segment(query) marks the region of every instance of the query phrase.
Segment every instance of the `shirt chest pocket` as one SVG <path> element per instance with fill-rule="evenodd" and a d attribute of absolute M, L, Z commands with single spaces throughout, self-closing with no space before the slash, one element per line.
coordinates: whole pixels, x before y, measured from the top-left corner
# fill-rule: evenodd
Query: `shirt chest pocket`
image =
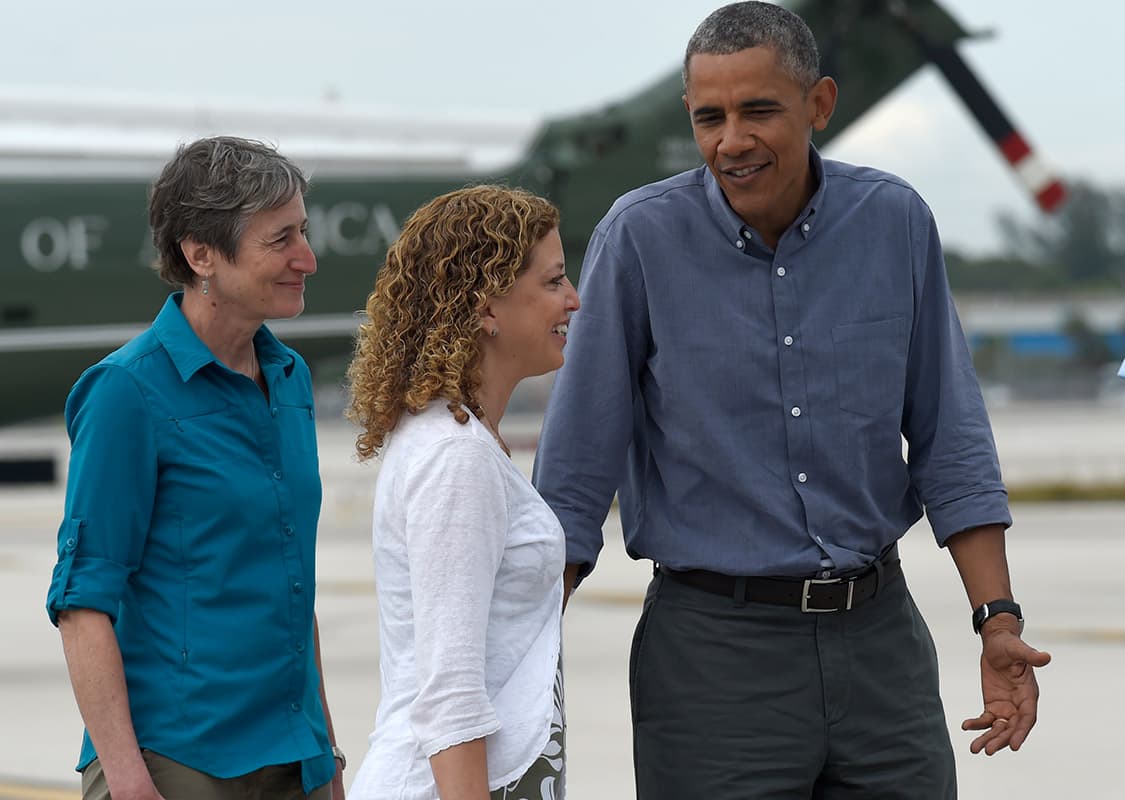
<path fill-rule="evenodd" d="M 303 455 L 316 455 L 317 445 L 315 427 L 315 414 L 311 405 L 293 405 L 277 402 L 271 411 L 277 419 L 279 434 L 287 448 Z"/>
<path fill-rule="evenodd" d="M 839 406 L 842 410 L 869 417 L 878 417 L 897 412 L 901 415 L 905 386 L 907 351 L 906 320 L 900 317 L 883 320 L 839 325 L 832 329 Z"/>
<path fill-rule="evenodd" d="M 237 461 L 244 459 L 252 441 L 250 434 L 229 406 L 213 411 L 184 413 L 167 419 L 166 426 L 169 461 L 178 464 L 199 465 Z"/>

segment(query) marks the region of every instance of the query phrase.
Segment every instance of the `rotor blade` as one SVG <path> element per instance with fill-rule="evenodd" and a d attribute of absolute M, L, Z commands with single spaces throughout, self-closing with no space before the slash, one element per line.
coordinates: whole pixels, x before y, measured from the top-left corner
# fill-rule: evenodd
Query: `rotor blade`
<path fill-rule="evenodd" d="M 1051 213 L 1060 208 L 1067 196 L 1063 183 L 1037 155 L 970 68 L 951 44 L 933 42 L 904 12 L 899 11 L 896 15 L 913 36 L 927 57 L 938 69 L 1013 169 L 1017 176 L 1033 195 L 1038 205 L 1044 212 Z"/>

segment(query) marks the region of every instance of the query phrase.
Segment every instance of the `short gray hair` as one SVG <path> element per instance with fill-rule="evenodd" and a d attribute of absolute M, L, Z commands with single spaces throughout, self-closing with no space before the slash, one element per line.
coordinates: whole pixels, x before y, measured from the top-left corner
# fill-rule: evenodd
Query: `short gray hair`
<path fill-rule="evenodd" d="M 180 244 L 187 238 L 214 247 L 230 261 L 235 259 L 240 239 L 251 217 L 262 210 L 278 208 L 308 190 L 307 179 L 299 168 L 269 145 L 259 141 L 227 136 L 200 139 L 179 147 L 175 155 L 165 166 L 152 187 L 149 204 L 149 219 L 157 255 L 155 268 L 163 280 L 175 286 L 191 286 L 196 276 L 184 257 Z"/>
<path fill-rule="evenodd" d="M 765 2 L 740 2 L 727 5 L 713 12 L 699 25 L 687 45 L 682 72 L 685 88 L 688 80 L 690 59 L 695 54 L 728 55 L 751 47 L 769 47 L 774 51 L 782 69 L 807 92 L 820 78 L 819 55 L 815 38 L 808 26 L 801 17 L 779 6 Z"/>

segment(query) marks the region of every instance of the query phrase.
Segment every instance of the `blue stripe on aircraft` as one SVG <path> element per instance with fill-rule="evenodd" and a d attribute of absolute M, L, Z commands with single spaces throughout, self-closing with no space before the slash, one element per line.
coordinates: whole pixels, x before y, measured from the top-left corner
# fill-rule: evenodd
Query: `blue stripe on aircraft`
<path fill-rule="evenodd" d="M 975 351 L 988 342 L 992 342 L 999 338 L 1017 355 L 1030 356 L 1048 356 L 1067 358 L 1074 356 L 1077 349 L 1074 340 L 1060 332 L 1014 332 L 1001 337 L 977 334 L 970 337 L 970 346 Z M 1103 336 L 1107 345 L 1113 352 L 1125 352 L 1125 333 L 1114 333 Z"/>

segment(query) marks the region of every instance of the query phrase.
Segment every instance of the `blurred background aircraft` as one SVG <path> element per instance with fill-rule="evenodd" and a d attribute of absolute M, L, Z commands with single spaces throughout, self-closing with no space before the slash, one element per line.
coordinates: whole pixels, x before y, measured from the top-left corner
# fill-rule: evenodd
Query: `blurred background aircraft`
<path fill-rule="evenodd" d="M 612 72 L 627 71 L 635 53 L 657 49 L 637 40 L 651 22 L 636 16 L 615 22 L 610 8 L 586 20 L 584 36 L 562 39 L 549 10 L 531 22 L 508 3 L 476 3 L 471 20 L 462 6 L 429 5 L 429 19 L 403 28 L 404 8 L 379 6 L 379 25 L 333 22 L 334 60 L 346 49 L 359 63 L 367 50 L 385 48 L 404 62 L 359 82 L 383 90 L 409 110 L 404 117 L 352 102 L 355 69 L 341 71 L 326 99 L 279 99 L 324 79 L 325 62 L 297 56 L 317 47 L 317 24 L 280 6 L 247 3 L 216 16 L 161 20 L 150 5 L 115 4 L 128 32 L 128 49 L 148 63 L 125 81 L 111 47 L 97 49 L 98 71 L 70 75 L 66 92 L 35 86 L 0 90 L 0 370 L 0 424 L 60 411 L 66 391 L 81 369 L 140 330 L 154 314 L 167 288 L 144 271 L 152 257 L 145 220 L 146 185 L 177 142 L 220 131 L 267 138 L 311 170 L 314 183 L 308 200 L 311 234 L 322 267 L 310 288 L 306 314 L 274 327 L 331 377 L 339 371 L 323 359 L 346 356 L 350 333 L 383 251 L 409 211 L 439 192 L 480 179 L 503 179 L 549 195 L 561 206 L 569 269 L 576 271 L 592 225 L 621 191 L 699 163 L 681 100 L 677 61 L 689 33 L 714 5 L 692 1 L 664 10 L 678 25 L 658 62 L 666 77 L 584 114 L 564 116 L 543 105 L 556 74 L 576 72 L 574 53 L 602 35 L 616 56 L 585 88 L 585 97 L 602 93 Z M 796 0 L 788 4 L 808 19 L 820 42 L 825 70 L 841 83 L 841 105 L 820 144 L 828 154 L 893 169 L 931 196 L 917 176 L 936 166 L 959 184 L 965 202 L 996 185 L 1023 187 L 1022 205 L 996 222 L 1002 249 L 981 252 L 946 235 L 954 287 L 973 292 L 969 329 L 985 381 L 1026 383 L 1028 358 L 1040 376 L 1035 391 L 1096 391 L 1103 366 L 1122 347 L 1120 303 L 1104 291 L 1122 279 L 1120 211 L 1110 214 L 1116 192 L 1081 180 L 1064 206 L 1062 184 L 1028 146 L 964 59 L 971 31 L 947 12 L 958 3 L 921 0 Z M 919 75 L 945 77 L 945 101 L 963 104 L 944 121 L 913 96 L 895 101 L 897 87 Z M 100 43 L 115 41 L 102 19 L 75 5 L 53 21 L 59 33 L 90 25 Z M 1000 313 L 996 292 L 1009 299 L 1012 293 L 1046 293 L 1052 300 L 1035 315 L 1022 306 Z M 117 86 L 165 89 L 160 99 L 83 87 L 116 71 Z M 949 134 L 950 146 L 901 166 L 893 162 L 929 143 L 937 130 Z M 527 74 L 530 90 L 504 92 L 500 75 Z M 81 60 L 86 37 L 62 36 L 72 63 Z M 553 120 L 541 126 L 516 109 L 539 106 Z M 202 103 L 189 98 L 215 94 L 215 68 L 225 79 L 223 97 Z M 1023 3 L 1018 15 L 992 20 L 1004 30 L 1030 12 L 1034 3 Z M 983 177 L 967 167 L 984 155 L 996 173 Z M 484 98 L 462 90 L 468 76 L 486 89 Z M 1087 293 L 1060 305 L 1059 290 L 1086 289 Z M 1067 97 L 1046 98 L 1078 118 Z M 455 123 L 446 107 L 460 105 L 466 119 Z M 1060 212 L 1053 220 L 1027 212 L 1035 208 Z M 1027 50 L 1007 61 L 1036 62 Z M 997 93 L 1005 98 L 1023 82 L 1012 82 Z M 1042 110 L 1042 93 L 1033 105 L 1015 111 Z M 865 113 L 875 124 L 853 126 Z M 420 56 L 431 72 L 418 76 Z M 332 2 L 316 16 L 332 17 Z"/>

